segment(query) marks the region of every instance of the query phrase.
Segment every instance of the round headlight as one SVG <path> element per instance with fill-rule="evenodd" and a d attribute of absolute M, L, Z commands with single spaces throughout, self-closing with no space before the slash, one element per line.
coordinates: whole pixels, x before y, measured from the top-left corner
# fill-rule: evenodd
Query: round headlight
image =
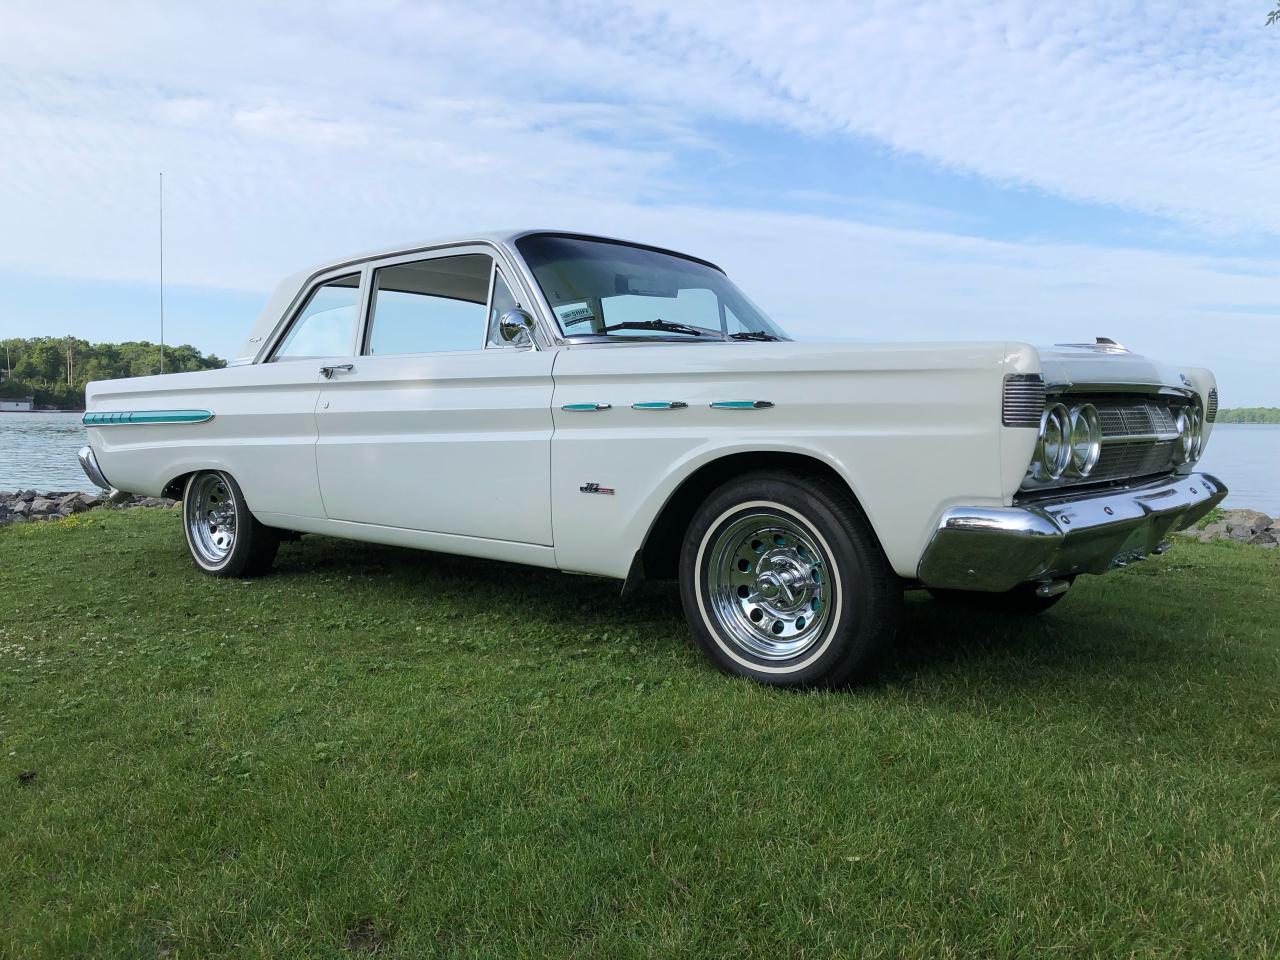
<path fill-rule="evenodd" d="M 1070 434 L 1071 430 L 1069 412 L 1063 404 L 1056 404 L 1042 415 L 1039 445 L 1037 453 L 1037 471 L 1042 479 L 1056 480 L 1060 478 L 1071 460 Z"/>
<path fill-rule="evenodd" d="M 1081 477 L 1087 477 L 1097 463 L 1101 452 L 1102 430 L 1098 412 L 1092 404 L 1084 404 L 1073 409 L 1070 415 L 1070 425 L 1071 469 Z"/>
<path fill-rule="evenodd" d="M 1204 441 L 1204 422 L 1202 410 L 1198 404 L 1190 412 L 1192 440 L 1192 448 L 1189 460 L 1194 461 L 1200 459 Z"/>
<path fill-rule="evenodd" d="M 1179 436 L 1179 452 L 1183 462 L 1188 462 L 1194 459 L 1195 439 L 1193 421 L 1193 411 L 1188 409 L 1178 411 L 1175 417 L 1175 423 Z"/>

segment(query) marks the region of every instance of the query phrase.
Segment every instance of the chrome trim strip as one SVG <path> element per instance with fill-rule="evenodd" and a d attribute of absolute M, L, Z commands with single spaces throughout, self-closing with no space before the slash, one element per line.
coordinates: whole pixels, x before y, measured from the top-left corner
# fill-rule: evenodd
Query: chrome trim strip
<path fill-rule="evenodd" d="M 760 400 L 735 400 L 731 401 L 714 401 L 709 404 L 710 408 L 715 409 L 731 409 L 735 410 L 766 409 L 771 408 L 775 405 L 772 401 Z"/>
<path fill-rule="evenodd" d="M 214 414 L 207 410 L 194 410 L 117 411 L 95 412 L 86 412 L 82 418 L 82 423 L 87 427 L 134 425 L 182 424 L 194 424 L 206 422 L 214 418 Z"/>
<path fill-rule="evenodd" d="M 1202 472 L 1121 490 L 1038 501 L 1015 507 L 957 507 L 946 510 L 918 565 L 918 579 L 929 587 L 1001 593 L 1026 582 L 1046 582 L 1085 573 L 1098 574 L 1160 551 L 1169 534 L 1190 525 L 1212 510 L 1227 494 L 1227 487 L 1217 478 Z"/>
<path fill-rule="evenodd" d="M 682 401 L 644 401 L 631 404 L 631 408 L 637 410 L 660 410 L 683 409 L 687 408 L 688 404 Z"/>
<path fill-rule="evenodd" d="M 1126 434 L 1104 435 L 1101 441 L 1102 445 L 1133 443 L 1153 443 L 1174 441 L 1180 439 L 1180 434 L 1176 432 L 1170 433 L 1138 434 Z"/>
<path fill-rule="evenodd" d="M 605 411 L 611 409 L 611 404 L 607 403 L 589 402 L 583 402 L 581 403 L 570 403 L 561 405 L 561 410 L 569 412 L 590 412 Z"/>

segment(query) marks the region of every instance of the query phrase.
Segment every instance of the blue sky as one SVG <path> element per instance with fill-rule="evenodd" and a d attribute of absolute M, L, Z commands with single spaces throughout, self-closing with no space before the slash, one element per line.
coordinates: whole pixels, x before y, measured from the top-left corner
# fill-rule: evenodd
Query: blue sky
<path fill-rule="evenodd" d="M 709 4 L 695 1 L 372 3 L 171 5 L 20 2 L 6 11 L 0 82 L 0 336 L 72 333 L 95 340 L 157 337 L 157 172 L 166 172 L 167 338 L 230 357 L 278 278 L 300 267 L 354 251 L 495 226 L 548 226 L 604 232 L 674 246 L 719 262 L 793 334 L 868 339 L 1020 339 L 1042 344 L 1110 336 L 1146 353 L 1216 369 L 1227 404 L 1280 404 L 1275 372 L 1280 338 L 1280 28 L 1265 28 L 1266 2 L 1223 3 L 827 2 Z"/>

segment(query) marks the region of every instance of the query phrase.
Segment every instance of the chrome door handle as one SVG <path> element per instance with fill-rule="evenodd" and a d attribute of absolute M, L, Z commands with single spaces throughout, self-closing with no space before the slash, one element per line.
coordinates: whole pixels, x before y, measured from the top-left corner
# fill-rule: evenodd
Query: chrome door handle
<path fill-rule="evenodd" d="M 324 378 L 331 379 L 336 371 L 341 371 L 348 372 L 354 369 L 353 363 L 333 365 L 322 366 L 319 371 Z"/>

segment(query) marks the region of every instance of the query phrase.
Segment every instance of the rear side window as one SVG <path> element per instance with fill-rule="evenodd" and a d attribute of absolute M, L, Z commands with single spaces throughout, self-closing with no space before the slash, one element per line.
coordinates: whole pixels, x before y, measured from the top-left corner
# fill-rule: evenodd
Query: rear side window
<path fill-rule="evenodd" d="M 488 295 L 493 262 L 489 255 L 467 254 L 458 256 L 435 258 L 379 268 L 374 273 L 372 299 L 366 355 L 390 355 L 481 350 L 485 346 Z"/>
<path fill-rule="evenodd" d="M 283 360 L 351 355 L 354 340 L 359 296 L 359 274 L 354 274 L 327 282 L 315 288 L 292 324 L 288 333 L 273 355 L 272 360 Z"/>

